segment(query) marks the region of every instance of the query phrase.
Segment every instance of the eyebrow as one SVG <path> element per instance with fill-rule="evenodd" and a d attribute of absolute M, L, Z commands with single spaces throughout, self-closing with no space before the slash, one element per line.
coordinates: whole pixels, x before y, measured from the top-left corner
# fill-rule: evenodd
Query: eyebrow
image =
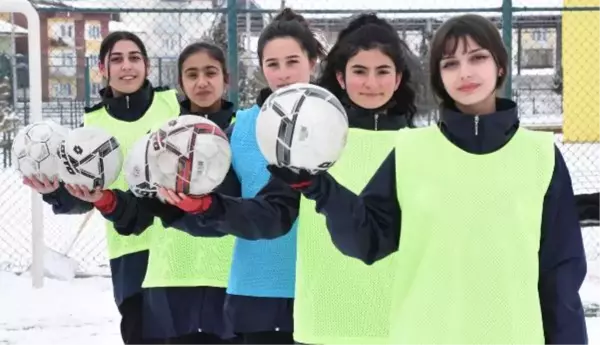
<path fill-rule="evenodd" d="M 300 57 L 299 55 L 289 55 L 291 56 L 286 56 L 285 59 L 292 59 L 296 58 L 296 59 Z M 269 58 L 271 59 L 266 59 L 265 62 L 267 63 L 273 61 L 277 61 L 277 59 L 273 58 Z"/>
<path fill-rule="evenodd" d="M 189 67 L 184 70 L 184 72 L 195 71 L 202 70 L 200 69 L 209 70 L 219 70 L 219 67 L 212 65 L 206 65 L 208 66 L 204 66 L 201 68 L 194 66 Z"/>
<path fill-rule="evenodd" d="M 381 65 L 376 67 L 375 69 L 391 69 L 392 67 L 392 66 L 385 64 L 386 65 Z M 352 68 L 357 68 L 368 69 L 368 67 L 359 64 L 355 64 L 350 67 Z"/>
<path fill-rule="evenodd" d="M 467 52 L 466 51 L 466 55 L 475 53 L 486 50 L 482 48 L 475 48 L 477 49 L 473 49 Z M 442 57 L 442 60 L 447 59 L 449 59 L 455 57 L 455 54 L 451 54 L 453 55 L 447 55 Z"/>
<path fill-rule="evenodd" d="M 139 51 L 131 51 L 126 53 L 129 55 L 141 55 L 141 52 Z M 121 56 L 125 54 L 121 52 L 111 52 L 110 56 Z"/>

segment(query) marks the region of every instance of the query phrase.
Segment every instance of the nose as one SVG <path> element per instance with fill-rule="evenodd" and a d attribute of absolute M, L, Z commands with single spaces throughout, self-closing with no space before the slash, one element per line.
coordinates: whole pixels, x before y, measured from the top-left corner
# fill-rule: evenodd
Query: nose
<path fill-rule="evenodd" d="M 369 73 L 365 79 L 364 86 L 369 89 L 375 88 L 377 83 L 376 78 L 376 77 L 373 73 Z"/>
<path fill-rule="evenodd" d="M 125 59 L 122 64 L 121 68 L 124 70 L 130 70 L 132 67 L 132 63 L 127 59 Z"/>
<path fill-rule="evenodd" d="M 197 80 L 196 82 L 196 86 L 200 88 L 204 88 L 208 84 L 206 76 L 200 75 Z"/>
<path fill-rule="evenodd" d="M 472 70 L 471 66 L 467 63 L 461 63 L 459 67 L 459 75 L 462 81 L 463 80 L 467 80 L 471 78 L 472 76 Z"/>

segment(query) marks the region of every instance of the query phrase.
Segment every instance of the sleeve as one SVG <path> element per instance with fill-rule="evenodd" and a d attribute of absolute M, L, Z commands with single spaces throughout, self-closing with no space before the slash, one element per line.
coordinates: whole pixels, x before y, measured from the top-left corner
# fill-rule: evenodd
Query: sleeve
<path fill-rule="evenodd" d="M 187 228 L 204 227 L 208 226 L 219 230 L 224 233 L 248 240 L 271 239 L 279 237 L 288 233 L 297 217 L 301 194 L 283 182 L 275 178 L 271 178 L 268 182 L 254 198 L 246 199 L 239 197 L 240 193 L 234 196 L 221 193 L 212 194 L 213 199 L 210 207 L 205 213 L 186 217 Z"/>
<path fill-rule="evenodd" d="M 600 225 L 600 193 L 592 193 L 588 194 L 580 194 L 575 196 L 579 216 L 579 220 L 582 225 L 587 226 L 596 226 Z"/>
<path fill-rule="evenodd" d="M 71 195 L 64 186 L 65 185 L 61 182 L 59 188 L 53 192 L 46 194 L 42 195 L 43 200 L 47 203 L 51 205 L 54 214 L 83 214 L 88 212 L 93 209 L 93 204 L 82 200 Z"/>
<path fill-rule="evenodd" d="M 555 148 L 556 161 L 552 179 L 544 199 L 539 257 L 539 279 L 538 288 L 543 320 L 545 339 L 547 344 L 587 344 L 587 337 L 585 317 L 579 291 L 585 277 L 587 269 L 581 230 L 577 213 L 571 179 L 565 162 L 559 150 Z"/>
<path fill-rule="evenodd" d="M 396 193 L 395 152 L 393 150 L 383 162 L 360 195 L 356 195 L 335 181 L 333 177 L 326 173 L 318 176 L 315 180 L 304 192 L 304 196 L 316 201 L 316 211 L 325 215 L 328 229 L 334 244 L 343 254 L 359 259 L 369 265 L 381 259 L 398 250 L 401 220 L 401 212 Z"/>
<path fill-rule="evenodd" d="M 99 209 L 104 218 L 112 222 L 117 232 L 122 235 L 137 235 L 141 234 L 154 223 L 155 217 L 159 217 L 165 227 L 170 227 L 180 219 L 185 213 L 175 206 L 163 203 L 158 198 L 138 198 L 130 191 L 111 190 L 115 196 L 113 205 L 108 205 L 104 209 Z"/>

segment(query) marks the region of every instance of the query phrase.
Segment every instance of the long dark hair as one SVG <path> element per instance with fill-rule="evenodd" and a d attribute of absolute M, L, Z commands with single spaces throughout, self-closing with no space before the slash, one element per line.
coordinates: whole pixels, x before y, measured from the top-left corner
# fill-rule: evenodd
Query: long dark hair
<path fill-rule="evenodd" d="M 322 63 L 322 73 L 318 81 L 319 85 L 327 89 L 340 99 L 345 99 L 347 95 L 338 82 L 336 75 L 340 72 L 345 76 L 345 70 L 349 59 L 356 55 L 359 51 L 377 49 L 386 55 L 393 61 L 397 72 L 402 74 L 401 82 L 388 104 L 395 112 L 406 116 L 411 121 L 417 110 L 415 103 L 416 94 L 411 84 L 411 72 L 407 65 L 405 55 L 411 51 L 404 41 L 400 39 L 394 28 L 385 20 L 374 14 L 361 14 L 352 20 L 340 33 L 336 42 Z"/>

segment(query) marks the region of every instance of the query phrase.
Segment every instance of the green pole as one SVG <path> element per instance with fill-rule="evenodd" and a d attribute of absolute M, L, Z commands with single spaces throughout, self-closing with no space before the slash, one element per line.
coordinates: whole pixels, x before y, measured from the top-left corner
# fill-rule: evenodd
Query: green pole
<path fill-rule="evenodd" d="M 512 0 L 503 0 L 502 7 L 502 33 L 504 44 L 506 48 L 508 55 L 508 71 L 505 71 L 506 75 L 504 90 L 505 97 L 512 100 L 512 38 L 513 16 Z"/>
<path fill-rule="evenodd" d="M 91 104 L 91 81 L 90 62 L 90 58 L 86 56 L 85 61 L 84 82 L 85 106 L 90 108 Z"/>
<path fill-rule="evenodd" d="M 239 89 L 238 52 L 237 21 L 237 0 L 227 0 L 227 35 L 228 49 L 229 81 L 230 79 L 229 88 L 229 99 L 237 109 L 239 102 Z"/>

